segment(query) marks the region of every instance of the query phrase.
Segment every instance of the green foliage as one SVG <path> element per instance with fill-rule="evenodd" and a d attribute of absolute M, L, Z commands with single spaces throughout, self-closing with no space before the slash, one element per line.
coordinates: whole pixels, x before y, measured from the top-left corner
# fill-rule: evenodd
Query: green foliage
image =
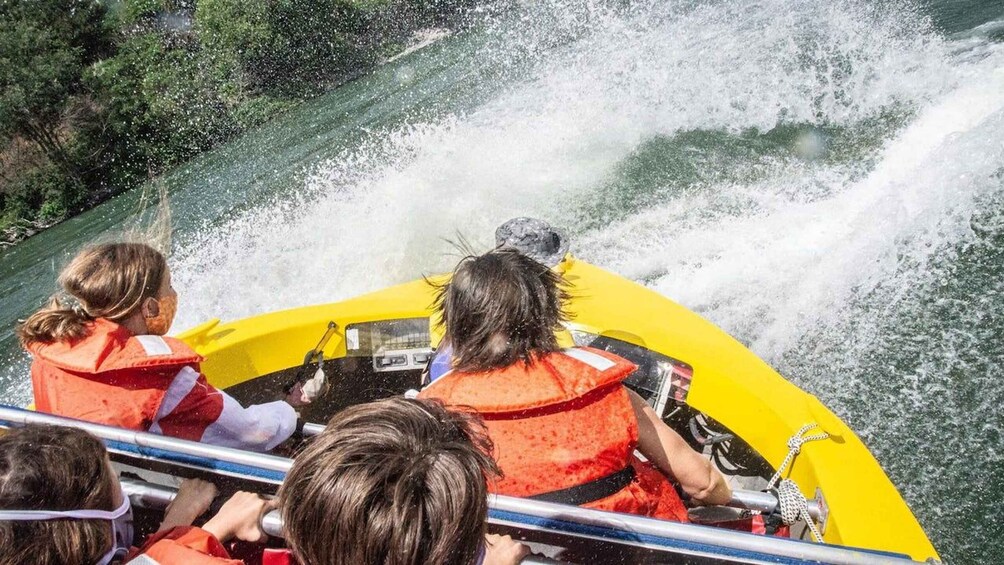
<path fill-rule="evenodd" d="M 419 26 L 431 24 L 471 0 L 117 0 L 0 0 L 0 153 L 9 147 L 24 147 L 24 139 L 35 144 L 46 158 L 25 156 L 5 175 L 0 175 L 0 240 L 20 237 L 129 188 L 251 128 L 381 59 Z M 19 149 L 6 156 L 29 155 Z"/>
<path fill-rule="evenodd" d="M 38 29 L 43 29 L 62 40 L 69 46 L 79 50 L 82 64 L 87 64 L 109 54 L 112 44 L 111 35 L 114 31 L 106 17 L 107 12 L 104 3 L 96 0 L 4 0 L 0 5 L 0 19 L 13 25 L 24 26 L 33 26 Z"/>
<path fill-rule="evenodd" d="M 71 204 L 68 200 L 76 193 L 72 185 L 68 186 L 66 176 L 56 166 L 48 165 L 34 169 L 6 187 L 0 195 L 0 203 L 5 214 L 11 220 L 21 218 L 38 217 L 47 221 L 61 219 Z M 42 209 L 45 213 L 38 213 Z"/>
<path fill-rule="evenodd" d="M 154 18 L 157 14 L 164 10 L 169 8 L 164 0 L 123 0 L 119 8 L 120 25 L 128 26 L 137 24 L 145 20 Z"/>
<path fill-rule="evenodd" d="M 233 111 L 233 117 L 238 126 L 243 129 L 248 129 L 264 123 L 269 119 L 295 106 L 297 102 L 293 100 L 260 95 L 248 98 L 240 103 Z"/>
<path fill-rule="evenodd" d="M 239 133 L 241 129 L 220 94 L 221 88 L 194 53 L 179 49 L 166 49 L 157 33 L 135 35 L 122 43 L 117 54 L 91 67 L 85 77 L 90 89 L 98 95 L 97 101 L 104 109 L 105 117 L 99 129 L 86 131 L 89 138 L 104 137 L 109 144 L 103 156 L 109 172 L 104 184 L 114 186 L 131 186 L 145 179 L 151 173 L 159 173 Z"/>
<path fill-rule="evenodd" d="M 71 99 L 79 92 L 81 71 L 88 62 L 102 55 L 108 44 L 105 38 L 104 8 L 98 3 L 79 0 L 14 0 L 0 4 L 0 136 L 9 139 L 19 136 L 34 142 L 68 179 L 65 184 L 77 187 L 81 184 L 79 166 L 68 150 L 67 132 L 60 131 Z"/>
<path fill-rule="evenodd" d="M 24 22 L 17 26 L 14 22 L 4 21 L 0 25 L 0 128 L 8 136 L 39 127 L 52 128 L 58 121 L 82 67 L 79 49 L 73 48 L 51 31 L 37 27 L 34 22 Z"/>
<path fill-rule="evenodd" d="M 73 0 L 15 0 L 0 3 L 0 126 L 5 129 L 7 134 L 20 132 L 26 120 L 36 125 L 50 125 L 58 119 L 69 97 L 76 92 L 82 67 L 104 53 L 108 46 L 103 9 L 99 3 Z"/>
<path fill-rule="evenodd" d="M 360 48 L 356 36 L 364 30 L 364 16 L 346 0 L 275 0 L 271 2 L 245 2 L 241 0 L 201 0 L 198 5 L 196 19 L 201 42 L 214 59 L 230 68 L 235 74 L 234 79 L 246 84 L 252 92 L 269 92 L 298 97 L 314 94 L 324 88 L 331 79 L 352 68 L 372 62 L 372 57 Z"/>

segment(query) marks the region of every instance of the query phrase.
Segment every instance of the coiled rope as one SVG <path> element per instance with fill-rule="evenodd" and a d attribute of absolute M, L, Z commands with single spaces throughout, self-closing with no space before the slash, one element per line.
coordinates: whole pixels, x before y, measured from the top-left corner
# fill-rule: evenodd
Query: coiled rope
<path fill-rule="evenodd" d="M 781 519 L 787 525 L 793 524 L 800 518 L 806 522 L 808 528 L 817 542 L 822 542 L 822 536 L 809 512 L 806 498 L 801 492 L 797 484 L 791 479 L 780 480 L 783 473 L 800 451 L 805 443 L 829 438 L 829 434 L 825 432 L 809 435 L 804 435 L 810 430 L 817 427 L 817 423 L 808 423 L 801 428 L 786 442 L 789 452 L 767 485 L 767 490 L 774 490 L 777 494 Z"/>

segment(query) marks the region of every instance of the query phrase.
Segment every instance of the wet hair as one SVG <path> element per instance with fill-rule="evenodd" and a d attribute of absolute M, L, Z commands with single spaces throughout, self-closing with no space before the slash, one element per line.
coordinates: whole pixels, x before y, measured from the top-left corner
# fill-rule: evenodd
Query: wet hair
<path fill-rule="evenodd" d="M 452 365 L 457 371 L 478 372 L 506 367 L 520 360 L 529 364 L 535 356 L 559 350 L 556 333 L 568 317 L 562 306 L 570 299 L 564 279 L 555 271 L 512 248 L 501 247 L 478 256 L 470 255 L 460 261 L 448 282 L 437 285 L 434 306 L 439 315 L 440 324 L 445 327 L 443 343 L 452 346 Z"/>
<path fill-rule="evenodd" d="M 97 318 L 119 321 L 126 319 L 137 310 L 145 299 L 157 295 L 168 268 L 164 255 L 152 247 L 142 243 L 107 243 L 89 247 L 80 252 L 59 275 L 58 283 L 69 298 L 52 297 L 47 305 L 33 314 L 17 328 L 17 333 L 23 345 L 39 342 L 47 343 L 78 339 L 87 334 L 87 324 Z"/>
<path fill-rule="evenodd" d="M 98 439 L 82 430 L 54 426 L 31 425 L 4 432 L 0 439 L 0 510 L 67 510 L 90 509 L 107 511 L 114 510 L 112 473 L 106 462 L 106 450 Z M 0 521 L 0 565 L 10 565 L 28 563 L 40 565 L 92 565 L 112 547 L 111 529 L 107 520 L 66 519 L 31 521 Z"/>
<path fill-rule="evenodd" d="M 287 544 L 301 563 L 313 565 L 375 563 L 390 565 L 471 565 L 484 540 L 487 511 L 487 481 L 501 474 L 490 455 L 492 444 L 479 418 L 473 414 L 447 411 L 438 401 L 393 398 L 345 409 L 332 418 L 323 432 L 314 438 L 296 458 L 278 494 Z"/>

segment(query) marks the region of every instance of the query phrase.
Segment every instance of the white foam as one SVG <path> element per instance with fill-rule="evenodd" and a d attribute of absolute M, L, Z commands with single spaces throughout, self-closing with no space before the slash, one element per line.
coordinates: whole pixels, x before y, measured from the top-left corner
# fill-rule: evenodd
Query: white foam
<path fill-rule="evenodd" d="M 544 2 L 529 10 L 525 26 L 499 25 L 499 36 L 471 64 L 525 67 L 528 74 L 481 107 L 439 121 L 375 133 L 333 161 L 314 165 L 305 184 L 302 203 L 296 197 L 247 214 L 182 251 L 176 279 L 183 291 L 178 329 L 214 316 L 234 318 L 286 307 L 331 301 L 449 267 L 456 261 L 445 240 L 460 232 L 482 247 L 489 246 L 495 225 L 515 215 L 535 215 L 572 228 L 581 255 L 628 275 L 644 279 L 751 341 L 765 354 L 786 347 L 801 315 L 822 317 L 856 285 L 872 284 L 894 265 L 896 250 L 927 218 L 947 211 L 929 178 L 953 174 L 959 165 L 936 159 L 952 143 L 946 123 L 973 130 L 993 109 L 990 92 L 980 81 L 998 65 L 999 53 L 965 58 L 930 31 L 915 13 L 875 7 L 869 2 L 788 2 L 778 0 L 740 6 L 729 3 L 680 8 L 656 1 L 621 14 Z M 690 130 L 765 131 L 783 123 L 825 123 L 850 127 L 893 108 L 919 109 L 919 119 L 884 150 L 873 173 L 861 181 L 859 168 L 771 165 L 767 180 L 739 186 L 710 186 L 594 232 L 576 234 L 580 210 L 604 202 L 603 183 L 640 143 Z M 808 205 L 790 197 L 818 183 L 834 196 Z M 879 207 L 903 212 L 904 223 L 869 211 Z M 970 185 L 959 185 L 954 195 L 964 200 Z M 911 193 L 918 182 L 933 193 Z M 890 230 L 874 225 L 894 221 Z"/>
<path fill-rule="evenodd" d="M 767 359 L 776 359 L 821 325 L 841 318 L 846 301 L 888 281 L 905 264 L 922 265 L 926 257 L 967 235 L 977 196 L 1000 187 L 999 175 L 1004 162 L 1004 53 L 999 53 L 989 72 L 922 111 L 913 123 L 888 143 L 879 156 L 875 169 L 856 182 L 838 170 L 824 169 L 808 176 L 800 167 L 780 171 L 757 186 L 717 186 L 636 215 L 620 223 L 589 234 L 579 243 L 585 256 L 632 277 L 648 281 L 654 288 L 701 312 L 747 342 Z M 833 184 L 833 197 L 805 202 L 789 197 L 816 183 Z M 742 213 L 713 214 L 732 201 Z"/>

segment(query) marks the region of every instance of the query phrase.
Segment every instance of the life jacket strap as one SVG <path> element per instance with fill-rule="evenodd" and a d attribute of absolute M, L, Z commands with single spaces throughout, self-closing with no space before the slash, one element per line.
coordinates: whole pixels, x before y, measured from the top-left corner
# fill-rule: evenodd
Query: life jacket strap
<path fill-rule="evenodd" d="M 634 481 L 636 474 L 634 467 L 629 465 L 623 469 L 606 476 L 575 486 L 563 489 L 542 493 L 527 497 L 534 500 L 579 506 L 600 500 L 618 492 Z"/>

